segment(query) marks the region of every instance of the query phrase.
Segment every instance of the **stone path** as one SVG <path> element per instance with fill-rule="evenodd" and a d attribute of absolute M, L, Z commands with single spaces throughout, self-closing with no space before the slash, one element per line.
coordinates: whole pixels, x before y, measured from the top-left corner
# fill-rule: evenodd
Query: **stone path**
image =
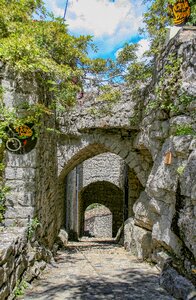
<path fill-rule="evenodd" d="M 48 267 L 42 275 L 41 279 L 33 283 L 31 289 L 27 290 L 25 296 L 21 299 L 28 300 L 59 300 L 72 299 L 77 300 L 81 299 L 85 300 L 102 299 L 123 299 L 168 300 L 175 299 L 169 295 L 158 285 L 158 270 L 146 263 L 138 261 L 135 257 L 127 253 L 122 246 L 117 245 L 110 242 L 84 240 L 83 242 L 75 243 L 69 243 L 69 246 L 66 250 L 58 252 L 55 264 Z"/>

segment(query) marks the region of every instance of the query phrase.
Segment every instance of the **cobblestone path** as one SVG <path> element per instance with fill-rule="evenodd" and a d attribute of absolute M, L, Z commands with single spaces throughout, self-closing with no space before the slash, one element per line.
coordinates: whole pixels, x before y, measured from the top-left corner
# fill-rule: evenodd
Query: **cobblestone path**
<path fill-rule="evenodd" d="M 56 259 L 56 263 L 48 267 L 42 275 L 41 279 L 32 284 L 31 289 L 27 290 L 23 299 L 28 300 L 57 300 L 72 299 L 77 300 L 81 299 L 85 300 L 102 299 L 130 299 L 170 300 L 174 299 L 165 292 L 158 284 L 158 270 L 146 263 L 138 261 L 135 257 L 127 253 L 122 246 L 110 243 L 89 241 L 85 241 L 76 243 L 69 243 L 68 249 L 58 252 Z"/>

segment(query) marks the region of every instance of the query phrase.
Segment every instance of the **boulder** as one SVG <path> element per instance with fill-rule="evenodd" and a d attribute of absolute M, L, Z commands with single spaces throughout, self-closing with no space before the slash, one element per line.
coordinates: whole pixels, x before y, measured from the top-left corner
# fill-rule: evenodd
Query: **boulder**
<path fill-rule="evenodd" d="M 133 206 L 133 210 L 135 215 L 135 225 L 137 225 L 148 230 L 152 230 L 153 225 L 159 216 L 158 209 L 156 209 L 154 201 L 154 199 L 152 199 L 147 195 L 145 191 L 141 193 L 139 199 L 137 200 Z"/>
<path fill-rule="evenodd" d="M 189 280 L 182 276 L 172 267 L 170 265 L 167 261 L 163 267 L 163 269 L 160 278 L 160 285 L 165 289 L 173 296 L 178 299 L 188 300 L 189 299 L 195 299 L 196 295 L 196 291 L 193 285 Z"/>
<path fill-rule="evenodd" d="M 58 236 L 58 245 L 59 243 L 61 247 L 62 246 L 66 247 L 68 242 L 68 233 L 63 229 L 61 229 Z"/>
<path fill-rule="evenodd" d="M 124 232 L 124 244 L 126 251 L 130 251 L 140 259 L 145 260 L 145 259 L 149 259 L 151 257 L 152 249 L 152 243 L 151 232 L 139 227 L 134 224 L 134 220 L 133 218 L 129 218 L 125 223 Z"/>

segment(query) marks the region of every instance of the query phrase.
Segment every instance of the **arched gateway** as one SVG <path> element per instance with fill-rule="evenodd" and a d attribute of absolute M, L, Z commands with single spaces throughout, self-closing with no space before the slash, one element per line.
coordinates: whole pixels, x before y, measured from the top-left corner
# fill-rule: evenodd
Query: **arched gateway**
<path fill-rule="evenodd" d="M 112 187 L 114 192 L 115 188 L 123 194 L 123 217 L 125 228 L 125 243 L 127 248 L 133 250 L 139 257 L 160 261 L 164 251 L 179 259 L 187 274 L 191 274 L 191 266 L 196 253 L 194 230 L 194 208 L 196 199 L 195 148 L 195 86 L 194 67 L 193 63 L 195 52 L 195 29 L 184 28 L 179 31 L 177 36 L 169 42 L 159 59 L 157 63 L 156 77 L 150 86 L 134 93 L 126 87 L 122 87 L 122 95 L 117 102 L 110 104 L 104 102 L 104 111 L 102 107 L 102 103 L 93 96 L 62 114 L 44 115 L 43 120 L 43 126 L 34 148 L 27 153 L 15 153 L 7 151 L 5 159 L 6 167 L 4 176 L 6 184 L 11 190 L 6 199 L 5 225 L 13 225 L 22 226 L 30 218 L 38 217 L 40 224 L 37 237 L 47 246 L 52 247 L 60 229 L 66 225 L 68 211 L 66 207 L 66 181 L 71 171 L 88 159 L 104 153 L 111 153 L 119 156 L 124 163 L 123 183 L 121 187 Z M 4 102 L 7 107 L 11 107 L 28 102 L 39 102 L 39 93 L 35 82 L 21 82 L 2 65 L 1 74 L 1 84 L 4 90 Z M 180 83 L 171 99 L 160 99 L 156 93 L 169 84 L 167 80 L 168 70 L 172 69 L 171 53 L 183 63 L 178 71 L 180 78 Z M 84 188 L 79 196 L 84 199 L 88 189 Z M 170 78 L 175 74 L 171 73 Z M 99 184 L 94 182 L 94 186 Z"/>

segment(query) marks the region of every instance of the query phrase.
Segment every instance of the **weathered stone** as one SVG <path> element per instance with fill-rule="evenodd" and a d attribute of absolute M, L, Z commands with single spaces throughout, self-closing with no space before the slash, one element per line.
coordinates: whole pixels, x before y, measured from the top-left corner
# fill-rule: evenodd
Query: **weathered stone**
<path fill-rule="evenodd" d="M 21 168 L 11 167 L 6 167 L 5 172 L 5 178 L 8 180 L 14 180 L 12 179 L 21 180 L 25 180 L 34 179 L 35 177 L 35 169 L 33 168 L 25 168 L 19 167 Z"/>
<path fill-rule="evenodd" d="M 21 255 L 19 259 L 18 258 L 18 262 L 16 262 L 16 270 L 15 272 L 16 276 L 16 280 L 18 280 L 27 268 L 28 262 L 27 263 L 27 259 L 26 257 Z"/>
<path fill-rule="evenodd" d="M 196 200 L 196 184 L 195 180 L 196 176 L 196 150 L 192 151 L 188 159 L 188 161 L 184 169 L 184 171 L 181 177 L 181 194 L 185 196 L 190 197 L 192 200 Z"/>
<path fill-rule="evenodd" d="M 149 259 L 151 258 L 152 248 L 152 241 L 151 232 L 139 227 L 134 225 L 134 220 L 133 218 L 129 218 L 125 223 L 124 230 L 124 245 L 126 250 L 130 251 L 134 254 L 140 259 Z"/>
<path fill-rule="evenodd" d="M 25 275 L 25 279 L 27 282 L 31 282 L 33 279 L 38 278 L 41 272 L 42 271 L 44 270 L 46 266 L 46 262 L 42 261 L 38 262 L 36 262 L 33 267 L 29 268 L 26 273 Z"/>
<path fill-rule="evenodd" d="M 6 165 L 11 167 L 11 168 L 15 167 L 19 168 L 23 167 L 24 168 L 36 168 L 36 152 L 34 148 L 31 152 L 21 155 L 13 156 L 13 154 L 9 152 L 6 153 Z"/>
<path fill-rule="evenodd" d="M 163 191 L 175 192 L 177 187 L 177 183 L 178 175 L 176 171 L 177 167 L 177 162 L 172 157 L 172 161 L 171 165 L 167 165 L 164 161 L 166 153 L 171 150 L 170 149 L 170 141 L 167 141 L 163 146 L 160 154 L 157 158 L 154 165 L 147 182 L 147 191 L 150 196 L 159 199 L 166 201 L 172 201 L 168 198 L 162 198 L 161 191 L 165 192 Z"/>
<path fill-rule="evenodd" d="M 179 214 L 178 224 L 180 231 L 181 237 L 183 237 L 183 239 L 186 245 L 193 254 L 196 259 L 196 244 L 195 240 L 196 224 L 196 218 L 194 214 L 194 210 L 192 204 L 191 206 L 190 200 L 186 199 L 185 205 L 184 206 L 181 210 Z"/>
<path fill-rule="evenodd" d="M 166 253 L 166 252 L 154 249 L 156 250 L 154 251 L 152 256 L 152 260 L 158 264 L 156 266 L 161 270 L 162 270 L 166 262 L 170 259 L 172 258 Z"/>
<path fill-rule="evenodd" d="M 58 235 L 58 243 L 62 244 L 60 245 L 66 247 L 68 242 L 68 235 L 66 231 L 62 229 L 61 229 Z"/>
<path fill-rule="evenodd" d="M 0 288 L 6 280 L 5 272 L 3 267 L 0 267 Z"/>
<path fill-rule="evenodd" d="M 10 152 L 6 154 L 7 165 L 5 171 L 5 182 L 11 186 L 11 194 L 7 195 L 5 219 L 5 225 L 12 224 L 23 225 L 28 219 L 28 215 L 39 218 L 40 225 L 37 231 L 37 239 L 51 249 L 59 231 L 65 224 L 69 228 L 69 221 L 67 217 L 70 211 L 66 209 L 65 200 L 69 203 L 66 196 L 65 180 L 70 171 L 87 159 L 106 152 L 111 152 L 122 157 L 129 167 L 120 170 L 118 174 L 111 178 L 113 162 L 105 162 L 110 170 L 104 178 L 105 183 L 99 181 L 98 170 L 94 183 L 91 174 L 86 189 L 92 184 L 85 196 L 82 200 L 82 181 L 77 182 L 77 173 L 75 179 L 73 193 L 78 202 L 70 201 L 76 226 L 80 225 L 82 233 L 83 219 L 85 205 L 100 201 L 101 194 L 102 204 L 108 204 L 112 210 L 116 226 L 113 232 L 117 232 L 123 221 L 123 214 L 135 217 L 128 230 L 133 251 L 141 257 L 150 257 L 152 253 L 146 253 L 147 249 L 154 250 L 151 246 L 151 233 L 138 225 L 152 230 L 153 244 L 158 250 L 160 246 L 181 258 L 181 250 L 186 254 L 187 247 L 194 254 L 194 212 L 196 203 L 195 144 L 193 136 L 189 135 L 176 136 L 176 128 L 180 125 L 191 125 L 195 130 L 195 108 L 194 99 L 196 91 L 194 66 L 195 58 L 195 30 L 183 28 L 179 32 L 177 36 L 170 41 L 157 59 L 154 82 L 151 82 L 151 93 L 148 86 L 142 86 L 138 96 L 134 96 L 127 86 L 122 86 L 122 95 L 117 102 L 108 107 L 108 103 L 97 101 L 97 95 L 91 94 L 65 113 L 43 117 L 43 125 L 40 129 L 40 134 L 35 148 L 27 154 L 21 155 Z M 1 84 L 5 91 L 4 102 L 7 107 L 17 106 L 25 101 L 36 104 L 39 98 L 39 89 L 35 81 L 30 82 L 18 78 L 6 68 L 1 73 Z M 164 103 L 155 103 L 156 109 L 149 108 L 157 98 L 153 89 L 159 86 L 160 78 L 164 87 L 171 83 L 165 74 L 165 69 L 170 61 L 169 57 L 173 56 L 183 58 L 180 70 L 181 85 L 176 96 L 171 94 L 171 103 L 176 110 L 169 111 L 171 107 L 163 109 Z M 27 253 L 20 239 L 13 246 L 9 261 L 13 264 L 13 257 Z M 41 261 L 43 256 L 50 257 L 49 253 L 38 246 L 37 256 Z M 58 136 L 55 131 L 48 132 L 46 128 L 56 128 L 56 123 L 62 134 Z M 172 152 L 172 160 L 170 164 L 165 163 L 165 157 L 168 152 Z M 108 194 L 105 190 L 109 184 L 115 184 Z M 185 95 L 187 95 L 189 104 L 182 102 Z M 144 189 L 147 196 L 139 196 Z M 116 177 L 122 177 L 117 185 Z M 5 237 L 4 244 L 10 246 Z M 188 255 L 182 259 L 189 261 Z M 6 269 L 12 269 L 8 263 Z M 9 271 L 5 270 L 9 276 Z M 3 259 L 0 264 L 4 263 Z"/>
<path fill-rule="evenodd" d="M 178 299 L 182 299 L 184 300 L 191 299 L 190 297 L 193 292 L 196 291 L 195 288 L 191 282 L 184 277 L 178 274 L 179 273 L 166 262 L 163 268 L 160 279 L 160 285 L 164 288 L 173 296 Z"/>
<path fill-rule="evenodd" d="M 156 247 L 156 245 L 161 245 L 167 249 L 174 253 L 179 257 L 181 256 L 182 247 L 182 243 L 180 239 L 171 231 L 170 226 L 170 222 L 166 223 L 164 218 L 159 221 L 157 222 L 153 225 L 152 235 L 153 243 Z"/>
<path fill-rule="evenodd" d="M 10 291 L 8 285 L 4 284 L 0 289 L 0 299 L 4 300 L 4 299 L 8 298 L 7 297 L 10 293 Z"/>
<path fill-rule="evenodd" d="M 80 167 L 82 173 L 81 175 L 83 176 L 82 180 L 83 182 L 82 186 L 83 188 L 87 186 L 93 182 L 100 181 L 107 181 L 112 183 L 120 187 L 122 186 L 123 170 L 123 161 L 120 157 L 115 154 L 109 153 L 105 153 L 107 154 L 101 154 L 94 157 L 83 162 L 83 163 Z"/>
<path fill-rule="evenodd" d="M 135 214 L 135 224 L 141 227 L 145 228 L 149 230 L 152 230 L 152 227 L 154 223 L 157 219 L 158 218 L 157 214 L 157 210 L 155 213 L 155 210 L 151 210 L 152 204 L 150 201 L 151 200 L 145 192 L 142 192 L 140 195 L 139 199 L 137 200 L 133 206 L 133 210 Z"/>

